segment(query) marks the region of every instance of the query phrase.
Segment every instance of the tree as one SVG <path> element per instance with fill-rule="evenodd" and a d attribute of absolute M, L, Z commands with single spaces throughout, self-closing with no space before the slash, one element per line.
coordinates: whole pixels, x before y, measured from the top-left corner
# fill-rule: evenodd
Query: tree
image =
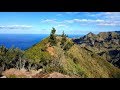
<path fill-rule="evenodd" d="M 0 68 L 1 66 L 3 70 L 5 70 L 7 61 L 8 61 L 7 55 L 6 55 L 8 51 L 8 49 L 4 46 L 2 45 L 0 48 Z"/>
<path fill-rule="evenodd" d="M 6 47 L 2 46 L 0 48 L 0 68 L 1 66 L 3 70 L 5 70 L 11 68 L 16 68 L 16 67 L 20 69 L 21 69 L 22 65 L 23 60 L 22 62 L 23 51 L 17 48 L 11 47 L 13 48 L 7 49 Z"/>
<path fill-rule="evenodd" d="M 23 53 L 24 55 L 23 51 L 19 50 L 21 49 L 16 48 L 15 51 L 16 52 L 15 59 L 17 66 L 16 64 L 17 68 L 21 69 L 23 65 L 22 63 L 25 61 L 22 61 Z"/>
<path fill-rule="evenodd" d="M 65 35 L 63 30 L 63 32 L 61 36 L 64 37 Z"/>
<path fill-rule="evenodd" d="M 49 39 L 49 43 L 50 41 L 51 46 L 55 46 L 57 42 L 56 41 L 56 34 L 55 36 L 56 29 L 54 28 L 52 28 L 51 33 Z"/>
<path fill-rule="evenodd" d="M 52 27 L 51 34 L 55 35 L 56 30 L 57 29 L 53 28 Z"/>
<path fill-rule="evenodd" d="M 62 36 L 61 45 L 62 48 L 64 46 L 66 41 L 67 41 L 66 36 L 64 33 L 64 30 L 61 36 Z"/>

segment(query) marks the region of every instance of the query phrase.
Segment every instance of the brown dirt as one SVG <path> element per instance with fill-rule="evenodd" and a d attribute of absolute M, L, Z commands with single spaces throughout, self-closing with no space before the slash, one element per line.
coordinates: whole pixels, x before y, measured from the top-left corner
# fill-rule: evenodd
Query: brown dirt
<path fill-rule="evenodd" d="M 37 71 L 36 70 L 32 70 L 28 72 L 27 70 L 23 69 L 20 70 L 12 68 L 10 69 L 9 69 L 3 72 L 3 75 L 7 77 L 11 77 L 9 76 L 13 75 L 19 78 L 23 77 L 24 78 L 30 78 L 35 75 L 41 71 L 41 69 Z"/>
<path fill-rule="evenodd" d="M 35 78 L 72 78 L 70 76 L 64 75 L 60 73 L 56 72 L 54 72 L 49 74 L 41 73 L 37 74 L 34 76 L 32 77 Z"/>
<path fill-rule="evenodd" d="M 12 75 L 15 76 L 15 78 L 73 78 L 67 75 L 65 75 L 57 72 L 53 72 L 53 73 L 43 73 L 41 72 L 41 69 L 37 71 L 34 70 L 32 70 L 28 72 L 28 71 L 26 71 L 25 69 L 21 69 L 22 70 L 14 69 L 14 68 L 12 68 L 3 72 L 3 76 L 4 76 L 3 78 L 5 77 L 5 78 L 11 78 Z M 14 77 L 13 78 L 14 78 Z"/>
<path fill-rule="evenodd" d="M 55 51 L 53 47 L 47 47 L 47 49 L 46 49 L 52 56 L 55 55 Z"/>
<path fill-rule="evenodd" d="M 56 53 L 55 52 L 54 48 L 50 46 L 50 43 L 47 43 L 46 46 L 47 47 L 46 51 L 48 51 L 52 56 Z"/>
<path fill-rule="evenodd" d="M 70 76 L 64 75 L 60 73 L 56 72 L 54 72 L 45 77 L 50 78 L 70 78 Z"/>

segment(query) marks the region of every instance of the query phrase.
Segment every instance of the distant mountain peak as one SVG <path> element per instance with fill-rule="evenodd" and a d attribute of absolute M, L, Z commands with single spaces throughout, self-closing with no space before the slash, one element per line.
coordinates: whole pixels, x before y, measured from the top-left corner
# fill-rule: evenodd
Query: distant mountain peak
<path fill-rule="evenodd" d="M 120 34 L 120 31 L 114 31 L 119 34 Z"/>
<path fill-rule="evenodd" d="M 86 35 L 90 37 L 92 36 L 95 36 L 95 34 L 91 32 L 90 32 Z"/>

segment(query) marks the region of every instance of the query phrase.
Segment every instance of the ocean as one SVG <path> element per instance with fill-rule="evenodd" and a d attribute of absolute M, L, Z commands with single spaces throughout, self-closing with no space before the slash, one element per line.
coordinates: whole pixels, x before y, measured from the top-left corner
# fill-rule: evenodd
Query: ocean
<path fill-rule="evenodd" d="M 0 34 L 0 46 L 3 45 L 8 48 L 14 47 L 19 48 L 23 50 L 25 50 L 29 48 L 35 44 L 39 42 L 43 39 L 49 36 L 49 34 Z M 69 38 L 77 38 L 82 36 L 84 35 L 68 35 Z"/>

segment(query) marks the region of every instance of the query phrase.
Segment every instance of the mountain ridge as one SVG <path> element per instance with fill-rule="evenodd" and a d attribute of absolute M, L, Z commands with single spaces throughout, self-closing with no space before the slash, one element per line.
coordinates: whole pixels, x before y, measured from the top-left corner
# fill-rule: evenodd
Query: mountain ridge
<path fill-rule="evenodd" d="M 120 67 L 120 58 L 119 60 L 120 54 L 120 34 L 115 31 L 113 32 L 100 32 L 99 34 L 89 37 L 86 35 L 85 36 L 78 39 L 74 39 L 73 41 L 81 46 L 85 47 L 93 52 L 94 52 L 101 56 L 108 61 L 112 63 L 116 66 Z M 84 38 L 87 37 L 89 38 Z"/>
<path fill-rule="evenodd" d="M 51 72 L 55 71 L 61 73 L 72 76 L 78 76 L 82 78 L 96 78 L 100 77 L 105 78 L 115 77 L 117 76 L 118 78 L 120 70 L 116 67 L 114 66 L 103 58 L 97 54 L 93 52 L 87 48 L 76 44 L 75 43 L 71 46 L 70 46 L 68 50 L 63 50 L 65 49 L 61 48 L 60 44 L 62 36 L 61 38 L 61 36 L 57 36 L 57 40 L 55 41 L 58 41 L 56 46 L 49 46 L 46 48 L 51 47 L 55 51 L 53 56 L 51 56 L 52 60 L 51 58 L 50 63 L 47 64 L 44 69 L 45 69 L 45 72 Z M 73 43 L 72 39 L 67 38 L 67 39 L 65 46 L 67 43 L 68 42 Z M 26 53 L 31 52 L 31 50 L 29 51 L 30 50 L 26 51 Z M 49 42 L 47 42 L 42 46 L 44 46 Z M 35 47 L 31 47 L 34 48 L 38 46 L 33 46 Z M 93 37 L 95 35 L 93 34 L 92 34 Z M 92 36 L 90 35 L 89 33 L 88 35 Z M 44 42 L 45 38 L 43 41 Z M 49 51 L 48 52 L 50 55 Z M 42 52 L 44 52 L 43 50 Z M 45 50 L 46 52 L 46 49 Z"/>
<path fill-rule="evenodd" d="M 91 32 L 84 36 L 76 39 L 68 38 L 68 37 L 63 31 L 62 35 L 56 35 L 55 33 L 56 31 L 54 27 L 51 31 L 50 36 L 49 36 L 45 38 L 40 42 L 34 45 L 30 48 L 26 50 L 23 53 L 21 50 L 12 48 L 13 49 L 6 49 L 4 46 L 0 47 L 0 62 L 3 69 L 3 73 L 7 78 L 12 77 L 23 77 L 43 78 L 47 77 L 54 78 L 54 77 L 63 78 L 71 77 L 78 78 L 76 77 L 83 78 L 120 78 L 120 69 L 115 65 L 119 65 L 119 60 L 120 54 L 119 49 L 120 51 L 119 44 L 119 39 L 120 37 L 118 33 L 112 32 L 102 32 L 97 35 L 96 35 Z M 117 62 L 118 64 L 115 63 Z"/>

